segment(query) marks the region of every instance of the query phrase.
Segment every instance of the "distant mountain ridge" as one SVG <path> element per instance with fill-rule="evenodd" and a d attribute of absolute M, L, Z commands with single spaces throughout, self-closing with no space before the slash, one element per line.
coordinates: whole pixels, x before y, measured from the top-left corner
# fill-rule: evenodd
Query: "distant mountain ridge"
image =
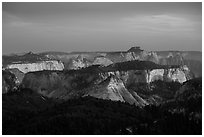
<path fill-rule="evenodd" d="M 196 51 L 147 51 L 141 50 L 140 47 L 133 47 L 126 51 L 108 52 L 75 52 L 63 54 L 57 54 L 46 52 L 48 53 L 42 53 L 40 54 L 45 55 L 53 59 L 58 59 L 62 61 L 65 65 L 65 69 L 69 69 L 70 64 L 71 60 L 77 60 L 77 57 L 80 56 L 83 58 L 85 58 L 89 61 L 88 64 L 85 62 L 83 63 L 88 65 L 85 66 L 91 65 L 95 58 L 99 57 L 103 57 L 113 62 L 113 63 L 126 61 L 133 60 L 153 61 L 155 63 L 165 65 L 186 65 L 193 71 L 194 71 L 196 77 L 197 77 L 201 76 L 202 72 L 201 68 L 202 60 L 202 52 Z"/>
<path fill-rule="evenodd" d="M 70 98 L 88 95 L 96 95 L 94 91 L 100 90 L 102 92 L 96 96 L 101 98 L 106 97 L 111 99 L 114 95 L 114 99 L 119 100 L 125 100 L 129 103 L 137 103 L 138 98 L 144 105 L 144 101 L 140 100 L 136 92 L 127 89 L 131 84 L 144 83 L 148 84 L 155 81 L 160 80 L 167 82 L 174 81 L 181 83 L 193 78 L 197 75 L 191 68 L 195 66 L 199 73 L 199 60 L 193 66 L 191 61 L 184 58 L 190 56 L 189 53 L 175 52 L 165 52 L 160 53 L 141 50 L 139 47 L 133 47 L 129 50 L 124 52 L 103 52 L 69 53 L 49 52 L 37 54 L 31 53 L 31 52 L 24 55 L 17 56 L 3 57 L 3 60 L 10 63 L 5 69 L 17 68 L 24 73 L 23 75 L 17 71 L 12 71 L 12 74 L 16 75 L 17 80 L 22 81 L 20 85 L 24 88 L 29 88 L 36 92 L 49 97 L 68 99 Z M 105 81 L 110 77 L 112 77 L 108 84 L 103 87 L 97 85 L 101 82 Z M 108 88 L 110 84 L 113 88 Z M 196 54 L 195 58 L 200 56 Z M 91 89 L 95 87 L 100 89 Z M 124 97 L 121 99 L 116 97 Z M 123 99 L 129 96 L 128 99 Z"/>
<path fill-rule="evenodd" d="M 188 52 L 170 51 L 161 52 L 147 51 L 142 50 L 138 47 L 134 47 L 129 50 L 124 52 L 76 52 L 72 53 L 50 52 L 35 54 L 31 52 L 23 55 L 19 55 L 3 56 L 2 81 L 2 98 L 3 134 L 40 134 L 53 133 L 60 134 L 64 133 L 68 134 L 73 133 L 78 134 L 80 129 L 80 134 L 92 132 L 93 134 L 104 133 L 104 131 L 112 131 L 107 133 L 121 134 L 125 133 L 132 134 L 145 134 L 149 133 L 158 134 L 168 133 L 166 134 L 178 133 L 201 134 L 202 120 L 202 78 L 196 78 L 202 74 L 202 62 L 200 58 L 202 54 Z"/>
<path fill-rule="evenodd" d="M 116 65 L 112 64 L 108 66 L 104 66 L 96 65 L 87 67 L 80 69 L 75 70 L 53 71 L 44 71 L 30 72 L 25 75 L 21 85 L 23 88 L 27 88 L 31 89 L 36 92 L 45 96 L 53 98 L 67 99 L 76 98 L 89 95 L 99 98 L 105 99 L 118 100 L 127 102 L 131 104 L 137 104 L 140 106 L 145 103 L 137 94 L 136 92 L 127 90 L 127 87 L 132 84 L 143 83 L 148 83 L 148 84 L 157 80 L 167 81 L 177 81 L 181 83 L 189 79 L 190 72 L 184 68 L 177 66 L 168 66 L 158 65 L 152 62 L 146 61 L 139 61 L 135 60 L 135 61 L 116 63 Z M 121 69 L 120 65 L 121 66 L 127 66 Z M 143 102 L 142 104 L 138 103 L 138 101 Z M 122 64 L 125 63 L 125 65 Z"/>

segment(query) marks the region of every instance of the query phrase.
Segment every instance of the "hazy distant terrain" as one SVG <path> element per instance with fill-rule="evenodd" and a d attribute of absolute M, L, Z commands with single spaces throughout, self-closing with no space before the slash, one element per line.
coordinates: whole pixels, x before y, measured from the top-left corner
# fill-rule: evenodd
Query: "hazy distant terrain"
<path fill-rule="evenodd" d="M 2 84 L 3 102 L 3 134 L 201 134 L 201 119 L 202 115 L 201 111 L 202 93 L 202 65 L 201 52 L 191 52 L 169 51 L 155 52 L 141 50 L 139 47 L 132 47 L 128 51 L 110 52 L 75 52 L 71 53 L 55 52 L 48 52 L 36 54 L 31 52 L 21 55 L 11 55 L 3 56 Z"/>
<path fill-rule="evenodd" d="M 127 2 L 122 2 L 2 2 L 2 135 L 8 135 L 202 135 L 202 2 Z"/>

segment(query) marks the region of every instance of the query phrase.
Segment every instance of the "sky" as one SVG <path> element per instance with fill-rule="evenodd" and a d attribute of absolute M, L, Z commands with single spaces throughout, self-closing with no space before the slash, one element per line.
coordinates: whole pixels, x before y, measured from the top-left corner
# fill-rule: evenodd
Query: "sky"
<path fill-rule="evenodd" d="M 202 2 L 192 3 L 188 3 L 184 2 L 180 3 L 174 2 L 169 3 L 169 2 L 160 3 L 156 2 L 152 3 L 148 2 L 142 3 L 139 2 L 127 3 L 122 2 L 118 3 L 89 3 L 91 2 L 84 3 L 80 2 L 74 3 L 69 2 L 61 3 L 41 3 L 31 2 L 27 3 L 17 2 L 2 2 L 2 54 L 32 52 L 57 51 L 67 52 L 80 51 L 125 51 L 134 46 L 139 46 L 143 49 L 149 51 L 179 50 L 186 51 L 202 51 Z"/>

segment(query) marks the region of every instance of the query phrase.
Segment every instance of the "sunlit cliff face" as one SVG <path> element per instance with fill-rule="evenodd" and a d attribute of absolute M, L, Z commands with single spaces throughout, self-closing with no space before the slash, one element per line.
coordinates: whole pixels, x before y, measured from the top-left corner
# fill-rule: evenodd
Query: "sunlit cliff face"
<path fill-rule="evenodd" d="M 188 72 L 183 70 L 180 68 L 175 68 L 173 69 L 155 69 L 147 71 L 148 70 L 143 70 L 139 71 L 137 70 L 117 71 L 105 72 L 96 73 L 92 72 L 78 73 L 68 73 L 61 71 L 56 72 L 50 71 L 46 71 L 27 73 L 24 78 L 22 84 L 24 88 L 29 88 L 39 93 L 49 97 L 54 97 L 72 96 L 79 93 L 83 95 L 89 95 L 100 98 L 107 99 L 115 100 L 126 101 L 124 96 L 128 96 L 128 102 L 133 103 L 135 99 L 131 93 L 131 96 L 127 89 L 128 85 L 140 83 L 150 83 L 157 80 L 170 81 L 177 81 L 181 83 L 187 80 L 186 76 Z"/>
<path fill-rule="evenodd" d="M 16 68 L 18 69 L 22 72 L 24 73 L 37 71 L 48 70 L 63 70 L 64 68 L 64 66 L 62 62 L 58 61 L 40 61 L 42 62 L 30 63 L 14 64 L 10 64 L 5 68 L 10 69 Z"/>

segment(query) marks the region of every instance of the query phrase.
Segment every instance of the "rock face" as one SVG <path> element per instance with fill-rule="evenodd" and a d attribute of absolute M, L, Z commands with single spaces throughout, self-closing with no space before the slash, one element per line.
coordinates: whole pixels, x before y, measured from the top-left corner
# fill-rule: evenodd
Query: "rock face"
<path fill-rule="evenodd" d="M 130 92 L 125 86 L 122 80 L 116 76 L 115 76 L 111 74 L 110 76 L 101 83 L 91 90 L 86 94 L 84 95 L 87 96 L 87 95 L 92 96 L 98 98 L 111 100 L 113 101 L 117 101 L 126 102 L 130 104 L 136 104 L 138 106 L 142 106 L 147 105 L 147 102 L 141 98 L 133 91 Z"/>
<path fill-rule="evenodd" d="M 157 80 L 168 81 L 176 81 L 180 83 L 182 83 L 186 81 L 187 80 L 191 79 L 190 75 L 190 71 L 186 66 L 182 66 L 179 68 L 162 69 L 144 70 L 135 70 L 121 71 L 117 71 L 104 73 L 100 73 L 100 76 L 104 79 L 112 75 L 116 76 L 117 78 L 121 79 L 126 86 L 137 83 L 150 83 Z"/>
<path fill-rule="evenodd" d="M 186 74 L 188 73 L 187 68 L 183 67 L 179 68 L 172 68 L 139 70 L 133 70 L 134 65 L 140 64 L 140 69 L 149 66 L 148 62 L 138 62 L 132 61 L 134 62 L 127 62 L 126 65 L 132 69 L 128 70 L 119 70 L 121 65 L 117 64 L 118 65 L 111 65 L 106 67 L 96 66 L 91 66 L 83 69 L 66 71 L 46 71 L 30 72 L 26 74 L 22 82 L 22 87 L 31 89 L 35 91 L 48 97 L 64 99 L 68 99 L 83 96 L 92 96 L 97 98 L 108 99 L 112 100 L 117 101 L 127 102 L 131 104 L 135 104 L 139 106 L 143 106 L 149 104 L 140 97 L 137 93 L 132 90 L 128 91 L 127 87 L 132 84 L 143 83 L 150 83 L 156 80 L 161 79 L 165 81 L 177 81 L 182 83 L 187 79 Z M 128 64 L 134 64 L 133 66 L 129 66 Z M 154 67 L 160 67 L 155 64 Z"/>
<path fill-rule="evenodd" d="M 95 58 L 95 59 L 93 63 L 93 65 L 100 65 L 107 66 L 113 63 L 112 61 L 104 57 L 99 57 Z"/>
<path fill-rule="evenodd" d="M 190 79 L 190 71 L 187 66 L 183 66 L 179 68 L 165 69 L 155 69 L 151 71 L 150 70 L 147 76 L 147 83 L 154 82 L 152 81 L 159 80 L 172 81 L 176 81 L 180 83 L 182 83 Z"/>
<path fill-rule="evenodd" d="M 34 73 L 30 73 L 32 72 L 26 73 L 26 74 L 22 82 L 23 89 L 24 88 L 29 88 L 36 92 L 37 92 L 46 96 L 49 96 L 49 92 L 50 94 L 51 92 L 61 88 L 63 84 L 62 83 L 64 82 L 63 79 L 65 77 L 61 76 L 61 72 L 51 72 L 43 71 L 39 71 Z"/>
<path fill-rule="evenodd" d="M 19 82 L 13 73 L 12 73 L 8 70 L 3 70 L 2 73 L 2 91 L 3 95 L 5 93 L 11 92 L 15 90 L 17 90 L 17 86 L 19 85 Z"/>
<path fill-rule="evenodd" d="M 7 63 L 6 68 L 12 70 L 18 80 L 18 84 L 22 82 L 21 86 L 25 88 L 29 88 L 39 93 L 48 97 L 64 99 L 68 99 L 83 96 L 93 96 L 99 98 L 125 102 L 132 104 L 136 104 L 139 106 L 143 106 L 149 104 L 133 90 L 129 90 L 129 86 L 138 84 L 139 83 L 144 83 L 149 84 L 157 80 L 168 81 L 175 81 L 182 83 L 192 78 L 191 71 L 183 58 L 189 55 L 179 52 L 150 52 L 141 50 L 138 48 L 132 48 L 126 52 L 92 53 L 69 53 L 71 54 L 58 53 L 51 55 L 47 54 L 37 55 L 31 53 L 18 57 L 23 60 L 19 62 L 15 57 L 7 57 L 6 60 Z M 25 77 L 23 78 L 22 73 L 25 73 Z M 26 58 L 30 59 L 27 62 Z M 13 71 L 17 69 L 20 71 Z"/>
<path fill-rule="evenodd" d="M 15 79 L 16 86 L 19 86 L 21 83 L 24 77 L 25 73 L 37 71 L 48 70 L 63 70 L 64 68 L 64 66 L 62 62 L 57 60 L 52 60 L 49 58 L 45 56 L 37 54 L 35 54 L 31 52 L 29 52 L 29 53 L 21 55 L 17 55 L 3 56 L 2 61 L 3 59 L 3 69 L 8 71 L 9 72 L 14 76 L 16 80 Z M 3 84 L 5 85 L 4 79 L 3 77 Z"/>
<path fill-rule="evenodd" d="M 88 92 L 85 96 L 88 95 L 98 98 L 105 99 L 109 99 L 114 101 L 118 101 L 125 102 L 121 94 L 121 92 L 127 92 L 127 90 L 124 85 L 122 81 L 115 81 L 117 80 L 111 77 L 110 77 L 106 79 L 106 81 L 100 84 L 93 89 Z"/>
<path fill-rule="evenodd" d="M 133 47 L 128 50 L 129 51 L 109 52 L 87 52 L 89 53 L 84 52 L 78 53 L 47 53 L 42 55 L 44 55 L 55 60 L 60 60 L 64 63 L 65 67 L 65 69 L 69 70 L 72 69 L 76 69 L 84 67 L 87 67 L 91 65 L 98 64 L 105 65 L 112 63 L 122 62 L 135 60 L 148 61 L 154 62 L 154 63 L 162 65 L 185 65 L 188 67 L 195 77 L 199 77 L 202 76 L 202 53 L 200 52 L 176 51 L 145 51 L 140 49 L 140 47 Z"/>
<path fill-rule="evenodd" d="M 14 74 L 17 80 L 16 83 L 18 83 L 18 85 L 20 85 L 23 79 L 25 74 L 18 69 L 16 68 L 12 69 L 6 69 L 9 71 Z"/>
<path fill-rule="evenodd" d="M 75 59 L 72 59 L 70 64 L 69 65 L 69 69 L 76 69 L 74 70 L 87 67 L 91 65 L 87 59 L 80 55 Z"/>
<path fill-rule="evenodd" d="M 61 72 L 48 71 L 44 72 L 43 71 L 41 72 L 37 72 L 27 73 L 24 78 L 22 84 L 23 88 L 29 88 L 36 92 L 41 94 L 45 96 L 53 98 L 68 99 L 81 96 L 92 96 L 98 98 L 105 99 L 109 99 L 115 101 L 127 102 L 131 104 L 135 104 L 139 106 L 143 106 L 147 104 L 147 103 L 134 92 L 129 92 L 123 82 L 124 81 L 117 76 L 119 75 L 113 75 L 112 73 L 108 73 L 106 78 L 106 76 L 100 77 L 103 75 L 99 74 L 85 74 L 87 73 L 81 74 L 68 74 Z"/>
<path fill-rule="evenodd" d="M 25 63 L 13 64 L 7 65 L 6 69 L 7 68 L 8 69 L 12 69 L 16 68 L 20 70 L 20 71 L 24 73 L 36 71 L 49 70 L 63 70 L 64 68 L 64 66 L 62 62 L 58 61 L 40 61 L 42 62 L 29 63 Z"/>
<path fill-rule="evenodd" d="M 2 75 L 3 73 L 2 82 L 3 86 L 2 87 L 3 93 L 8 93 L 6 92 L 11 91 L 18 90 L 19 85 L 21 84 L 25 74 L 29 72 L 39 71 L 46 70 L 63 70 L 64 68 L 63 62 L 55 60 L 50 60 L 49 58 L 39 55 L 29 52 L 29 53 L 22 55 L 4 56 L 3 57 L 3 68 Z"/>
<path fill-rule="evenodd" d="M 139 53 L 143 51 L 144 50 L 141 50 L 139 46 L 137 47 L 132 47 L 127 51 L 130 52 L 134 52 Z"/>

